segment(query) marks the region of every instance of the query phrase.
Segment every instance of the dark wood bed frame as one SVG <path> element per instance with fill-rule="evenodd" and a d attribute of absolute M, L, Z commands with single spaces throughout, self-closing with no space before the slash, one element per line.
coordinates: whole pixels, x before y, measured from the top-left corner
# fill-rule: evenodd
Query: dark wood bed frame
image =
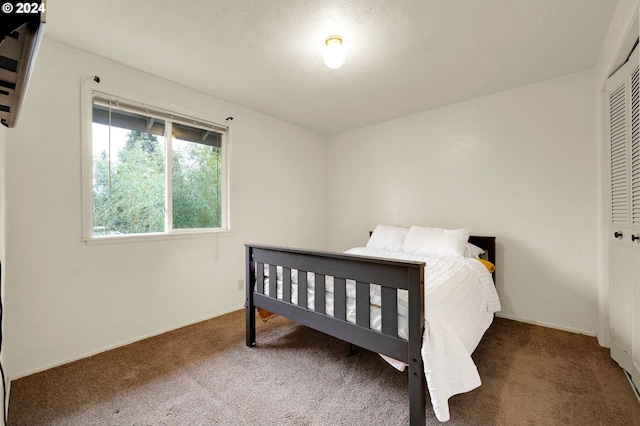
<path fill-rule="evenodd" d="M 252 347 L 256 345 L 256 308 L 262 308 L 334 337 L 368 350 L 388 356 L 407 363 L 409 372 L 410 425 L 424 425 L 426 421 L 426 385 L 421 354 L 424 319 L 424 263 L 369 257 L 339 253 L 250 244 L 246 244 L 246 345 Z M 403 289 L 409 292 L 408 320 L 409 336 L 408 341 L 397 337 L 397 289 Z M 307 309 L 307 274 L 298 273 L 298 296 L 297 305 L 291 303 L 291 269 L 315 273 L 314 310 Z M 381 332 L 370 329 L 370 308 L 369 282 L 381 285 Z M 346 321 L 346 279 L 356 280 L 356 323 Z M 470 236 L 469 242 L 485 250 L 485 258 L 495 265 L 495 237 Z M 334 316 L 325 315 L 325 276 L 334 276 Z M 275 280 L 277 266 L 283 267 L 282 300 L 277 299 Z M 264 294 L 264 273 L 254 273 L 264 268 L 264 264 L 269 264 L 269 275 L 272 279 L 268 293 Z"/>

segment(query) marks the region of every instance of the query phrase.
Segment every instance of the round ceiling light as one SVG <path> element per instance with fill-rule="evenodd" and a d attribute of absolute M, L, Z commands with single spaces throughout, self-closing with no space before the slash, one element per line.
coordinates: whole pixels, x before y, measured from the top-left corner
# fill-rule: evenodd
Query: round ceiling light
<path fill-rule="evenodd" d="M 342 38 L 337 35 L 333 35 L 326 38 L 326 46 L 325 51 L 323 56 L 325 64 L 332 69 L 336 69 L 342 66 L 345 60 L 345 54 L 344 47 L 342 43 Z"/>

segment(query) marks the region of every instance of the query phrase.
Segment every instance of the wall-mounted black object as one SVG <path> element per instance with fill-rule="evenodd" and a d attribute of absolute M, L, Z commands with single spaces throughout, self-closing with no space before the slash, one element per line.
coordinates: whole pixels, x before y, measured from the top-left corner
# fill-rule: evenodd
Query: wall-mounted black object
<path fill-rule="evenodd" d="M 41 0 L 29 2 L 21 2 L 14 0 L 3 0 L 0 11 L 0 122 L 5 126 L 10 128 L 15 127 L 31 74 L 44 29 L 46 10 L 46 0 Z"/>

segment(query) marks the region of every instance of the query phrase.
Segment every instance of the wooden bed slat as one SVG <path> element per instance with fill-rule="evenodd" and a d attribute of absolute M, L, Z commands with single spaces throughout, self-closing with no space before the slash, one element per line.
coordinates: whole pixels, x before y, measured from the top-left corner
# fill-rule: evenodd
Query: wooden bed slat
<path fill-rule="evenodd" d="M 397 290 L 387 287 L 381 287 L 381 300 L 382 298 L 381 310 L 382 332 L 387 335 L 398 337 L 398 319 Z"/>
<path fill-rule="evenodd" d="M 315 276 L 314 301 L 314 311 L 324 314 L 326 313 L 326 302 L 325 275 L 316 273 Z"/>
<path fill-rule="evenodd" d="M 307 276 L 307 272 L 298 270 L 298 306 L 305 308 L 307 308 L 308 303 Z"/>
<path fill-rule="evenodd" d="M 368 283 L 357 281 L 356 284 L 356 324 L 362 327 L 370 328 L 370 286 Z"/>
<path fill-rule="evenodd" d="M 273 298 L 277 298 L 277 265 L 275 264 L 269 264 L 269 288 L 268 290 L 269 296 Z"/>
<path fill-rule="evenodd" d="M 257 263 L 257 270 L 259 271 L 257 275 L 257 287 L 256 291 L 261 294 L 264 294 L 264 269 L 265 265 L 262 263 Z"/>
<path fill-rule="evenodd" d="M 346 305 L 346 280 L 343 278 L 334 278 L 334 317 L 343 321 L 346 321 L 346 314 L 347 310 Z"/>
<path fill-rule="evenodd" d="M 291 269 L 289 268 L 283 268 L 283 277 L 282 281 L 283 289 L 283 301 L 288 302 L 286 303 L 291 303 Z"/>

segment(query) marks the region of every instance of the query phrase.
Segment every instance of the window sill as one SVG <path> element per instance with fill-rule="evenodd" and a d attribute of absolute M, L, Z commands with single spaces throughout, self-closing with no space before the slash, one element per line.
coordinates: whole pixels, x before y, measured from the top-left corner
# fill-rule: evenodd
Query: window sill
<path fill-rule="evenodd" d="M 160 233 L 148 234 L 137 234 L 110 236 L 83 238 L 84 242 L 88 245 L 96 245 L 115 244 L 164 241 L 182 239 L 204 238 L 233 236 L 236 232 L 232 230 L 206 231 L 198 230 L 200 231 L 186 232 Z"/>

